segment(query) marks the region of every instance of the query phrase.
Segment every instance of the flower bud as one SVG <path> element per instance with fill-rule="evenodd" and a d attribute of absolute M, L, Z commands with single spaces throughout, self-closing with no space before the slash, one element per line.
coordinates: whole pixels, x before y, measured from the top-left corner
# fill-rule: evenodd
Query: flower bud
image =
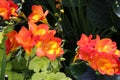
<path fill-rule="evenodd" d="M 64 10 L 62 9 L 59 11 L 62 13 L 64 13 Z"/>
<path fill-rule="evenodd" d="M 53 14 L 57 17 L 59 17 L 59 14 L 57 13 Z"/>

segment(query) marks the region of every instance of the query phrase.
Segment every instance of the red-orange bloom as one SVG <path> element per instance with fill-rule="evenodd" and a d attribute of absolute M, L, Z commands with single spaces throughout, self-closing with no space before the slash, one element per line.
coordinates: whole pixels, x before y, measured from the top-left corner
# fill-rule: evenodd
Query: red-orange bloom
<path fill-rule="evenodd" d="M 112 53 L 116 50 L 117 46 L 116 48 L 116 43 L 111 41 L 111 39 L 107 38 L 103 39 L 102 39 L 97 43 L 95 48 L 99 51 L 103 52 L 107 52 Z"/>
<path fill-rule="evenodd" d="M 77 56 L 75 56 L 75 60 L 76 58 L 76 57 L 81 59 L 87 61 L 93 69 L 97 70 L 102 74 L 106 74 L 110 75 L 117 74 L 120 72 L 120 63 L 119 59 L 120 55 L 120 50 L 117 49 L 116 44 L 115 42 L 112 42 L 112 40 L 108 38 L 100 39 L 99 35 L 98 37 L 97 35 L 96 39 L 92 39 L 92 38 L 91 34 L 88 38 L 85 34 L 82 34 L 81 39 L 77 42 L 78 48 L 77 52 Z"/>
<path fill-rule="evenodd" d="M 10 51 L 12 51 L 16 49 L 19 45 L 16 39 L 15 40 L 15 35 L 18 33 L 16 31 L 12 31 L 10 32 L 6 34 L 4 34 L 8 37 L 5 43 L 6 43 L 6 54 L 10 53 Z"/>
<path fill-rule="evenodd" d="M 29 25 L 29 30 L 32 31 L 33 35 L 37 35 L 42 36 L 46 34 L 48 32 L 49 28 L 47 24 L 43 24 L 37 25 L 34 23 L 29 21 L 28 23 Z"/>
<path fill-rule="evenodd" d="M 99 54 L 97 55 L 99 56 L 95 57 L 91 62 L 90 60 L 90 65 L 94 70 L 98 70 L 100 73 L 110 75 L 119 74 L 120 69 L 119 71 L 120 63 L 118 57 L 116 55 L 105 53 L 104 52 Z"/>
<path fill-rule="evenodd" d="M 47 39 L 43 41 L 39 41 L 36 45 L 37 49 L 36 54 L 38 57 L 45 56 L 51 59 L 52 60 L 53 60 L 60 56 L 64 53 L 63 49 L 60 47 L 62 40 L 60 38 L 54 37 L 49 38 L 49 37 L 48 35 L 48 39 Z"/>
<path fill-rule="evenodd" d="M 10 15 L 10 11 L 9 4 L 7 0 L 1 0 L 0 3 L 0 17 L 1 15 L 4 19 L 8 19 Z"/>
<path fill-rule="evenodd" d="M 47 23 L 46 15 L 48 14 L 48 10 L 46 10 L 44 14 L 42 6 L 38 5 L 33 5 L 32 8 L 32 12 L 29 16 L 29 18 L 28 16 L 29 21 L 36 22 L 41 21 L 39 22 Z"/>
<path fill-rule="evenodd" d="M 14 3 L 12 0 L 7 0 L 9 1 L 5 0 L 1 0 L 0 3 L 0 16 L 4 17 L 3 18 L 8 20 L 10 17 L 11 16 L 17 16 L 16 10 L 18 9 L 18 6 L 15 4 Z"/>
<path fill-rule="evenodd" d="M 36 41 L 36 45 L 37 49 L 36 51 L 36 55 L 40 57 L 43 56 L 45 56 L 51 59 L 52 60 L 56 59 L 58 57 L 63 54 L 63 50 L 60 46 L 62 41 L 60 38 L 54 37 L 54 36 L 56 32 L 55 30 L 49 30 L 49 28 L 47 24 L 43 24 L 37 25 L 34 23 L 30 21 L 29 21 L 28 25 L 29 23 L 29 29 L 32 33 L 35 38 L 36 36 L 39 37 L 38 41 Z"/>
<path fill-rule="evenodd" d="M 82 47 L 78 49 L 78 58 L 80 58 L 82 60 L 89 61 L 94 57 L 95 57 L 96 54 L 95 53 L 94 49 L 87 47 Z"/>
<path fill-rule="evenodd" d="M 83 47 L 87 46 L 93 48 L 95 47 L 97 40 L 99 40 L 98 34 L 97 37 L 96 35 L 97 39 L 92 39 L 92 35 L 89 36 L 89 37 L 84 34 L 82 34 L 80 39 L 77 43 L 78 46 Z"/>
<path fill-rule="evenodd" d="M 95 55 L 94 50 L 94 46 L 95 48 L 96 42 L 98 40 L 92 40 L 92 35 L 89 36 L 89 37 L 84 34 L 82 34 L 80 39 L 77 43 L 78 47 L 78 51 L 79 57 L 80 59 L 88 61 L 88 59 L 89 61 L 93 54 L 94 55 Z"/>
<path fill-rule="evenodd" d="M 44 40 L 48 38 L 48 34 L 50 38 L 49 32 L 50 34 L 51 32 L 54 36 L 56 32 L 55 30 L 49 30 L 49 26 L 47 24 L 43 24 L 37 25 L 34 23 L 29 21 L 28 23 L 29 25 L 29 30 L 32 32 L 33 36 L 39 36 L 40 39 Z"/>
<path fill-rule="evenodd" d="M 11 12 L 11 16 L 18 16 L 17 9 L 18 9 L 18 5 L 16 4 L 11 0 L 9 0 L 9 4 Z"/>
<path fill-rule="evenodd" d="M 29 31 L 24 27 L 22 27 L 18 34 L 17 33 L 16 38 L 18 42 L 25 50 L 27 54 L 30 54 L 31 51 L 36 42 L 34 41 L 36 41 L 34 37 L 32 35 L 31 31 Z"/>

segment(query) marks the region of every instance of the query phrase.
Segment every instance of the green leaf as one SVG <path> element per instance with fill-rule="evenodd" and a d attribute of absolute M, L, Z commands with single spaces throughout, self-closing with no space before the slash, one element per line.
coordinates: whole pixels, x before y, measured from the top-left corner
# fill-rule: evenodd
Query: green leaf
<path fill-rule="evenodd" d="M 40 57 L 34 57 L 30 62 L 29 68 L 30 70 L 34 70 L 34 72 L 39 72 L 40 70 L 43 71 L 47 71 L 48 65 L 50 61 L 48 58 L 44 57 L 38 58 Z"/>
<path fill-rule="evenodd" d="M 4 30 L 5 33 L 9 33 L 10 32 L 14 29 L 14 25 L 12 24 L 13 25 L 6 26 L 6 28 Z"/>
<path fill-rule="evenodd" d="M 53 73 L 40 72 L 42 73 L 34 73 L 32 77 L 32 80 L 71 80 L 68 76 L 67 78 L 65 74 L 60 72 L 55 73 L 51 72 Z"/>
<path fill-rule="evenodd" d="M 65 74 L 61 72 L 57 72 L 55 75 L 56 79 L 54 80 L 72 80 L 69 78 L 68 76 L 67 78 Z M 50 79 L 49 78 L 49 80 L 50 80 Z"/>
<path fill-rule="evenodd" d="M 63 0 L 63 2 L 62 2 L 64 6 L 69 7 L 73 6 L 68 2 L 72 1 L 74 7 L 76 7 L 80 4 L 78 4 L 78 0 L 74 1 L 75 0 Z"/>
<path fill-rule="evenodd" d="M 34 57 L 36 52 L 36 47 L 32 48 L 32 50 L 30 54 L 32 55 L 28 55 L 26 52 L 25 54 L 25 58 L 27 61 L 30 57 Z"/>
<path fill-rule="evenodd" d="M 23 80 L 24 78 L 22 74 L 19 74 L 15 72 L 10 71 L 6 71 L 5 74 L 8 75 L 8 80 Z"/>
<path fill-rule="evenodd" d="M 48 75 L 46 80 L 57 80 L 57 75 L 56 77 L 55 73 L 51 73 Z"/>
<path fill-rule="evenodd" d="M 53 66 L 53 71 L 56 72 L 60 70 L 61 66 L 60 62 L 56 59 L 57 60 L 51 61 L 52 68 Z"/>
<path fill-rule="evenodd" d="M 42 72 L 40 73 L 34 73 L 31 79 L 34 80 L 46 80 L 47 75 L 46 72 Z"/>
<path fill-rule="evenodd" d="M 12 66 L 10 62 L 9 61 L 6 65 L 6 70 L 11 70 L 12 68 Z"/>
<path fill-rule="evenodd" d="M 20 61 L 19 62 L 17 58 L 16 58 L 11 61 L 12 67 L 13 65 L 13 70 L 21 71 L 22 70 L 26 68 L 26 62 L 25 58 L 21 57 Z"/>

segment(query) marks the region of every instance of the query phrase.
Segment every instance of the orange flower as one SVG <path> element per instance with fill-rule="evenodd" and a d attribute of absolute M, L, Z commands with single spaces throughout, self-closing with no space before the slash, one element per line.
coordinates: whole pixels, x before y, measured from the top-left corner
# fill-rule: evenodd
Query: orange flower
<path fill-rule="evenodd" d="M 91 34 L 88 38 L 85 34 L 82 34 L 80 39 L 77 43 L 78 47 L 78 52 L 79 56 L 78 57 L 83 60 L 91 60 L 89 59 L 93 56 L 91 55 L 95 55 L 94 52 L 94 48 L 97 40 L 92 40 L 92 36 Z"/>
<path fill-rule="evenodd" d="M 47 24 L 43 24 L 37 25 L 34 23 L 30 21 L 28 22 L 29 26 L 29 29 L 32 33 L 35 38 L 36 36 L 39 37 L 38 41 L 36 41 L 36 45 L 37 49 L 36 51 L 36 55 L 40 57 L 43 56 L 45 56 L 51 59 L 52 60 L 56 59 L 58 57 L 63 54 L 63 49 L 60 47 L 62 40 L 56 37 L 54 37 L 54 36 L 56 32 L 55 30 L 49 30 L 49 28 Z"/>
<path fill-rule="evenodd" d="M 43 24 L 37 25 L 32 22 L 28 22 L 29 26 L 29 30 L 32 31 L 33 35 L 37 35 L 41 36 L 46 34 L 48 32 L 49 28 L 47 24 Z"/>
<path fill-rule="evenodd" d="M 42 39 L 43 40 L 48 38 L 47 34 L 48 35 L 49 35 L 50 38 L 49 32 L 50 33 L 54 34 L 53 35 L 57 32 L 54 30 L 49 30 L 49 26 L 47 24 L 43 24 L 37 25 L 34 23 L 29 21 L 28 23 L 29 25 L 29 30 L 31 31 L 34 36 L 39 36 L 41 40 Z"/>
<path fill-rule="evenodd" d="M 19 5 L 15 4 L 12 0 L 9 0 L 9 4 L 11 11 L 11 15 L 14 16 L 18 16 L 17 12 L 18 6 Z"/>
<path fill-rule="evenodd" d="M 0 16 L 1 16 L 5 19 L 9 19 L 10 11 L 9 4 L 7 0 L 1 0 L 0 3 Z"/>
<path fill-rule="evenodd" d="M 91 40 L 92 39 L 92 35 L 89 36 L 89 37 L 84 34 L 82 34 L 80 39 L 77 43 L 77 45 L 82 47 L 87 45 Z"/>
<path fill-rule="evenodd" d="M 110 54 L 108 56 L 108 53 L 103 53 L 105 52 L 98 54 L 98 56 L 93 59 L 93 60 L 89 62 L 91 67 L 95 70 L 98 70 L 101 74 L 105 74 L 110 75 L 118 74 L 120 70 L 119 67 L 120 67 L 120 63 L 118 57 L 116 55 Z"/>
<path fill-rule="evenodd" d="M 18 33 L 16 31 L 12 31 L 10 32 L 6 34 L 4 34 L 8 37 L 5 43 L 6 43 L 6 54 L 10 53 L 10 51 L 12 51 L 16 49 L 19 45 L 16 39 L 15 40 L 15 35 Z"/>
<path fill-rule="evenodd" d="M 32 8 L 32 12 L 29 16 L 29 18 L 28 16 L 29 21 L 36 22 L 41 21 L 39 22 L 47 23 L 46 15 L 48 14 L 48 10 L 46 10 L 44 14 L 42 6 L 38 5 L 33 5 Z"/>
<path fill-rule="evenodd" d="M 102 39 L 97 43 L 95 48 L 99 51 L 102 52 L 107 52 L 112 53 L 116 50 L 117 46 L 116 48 L 116 43 L 111 41 L 111 39 L 107 38 L 103 39 Z"/>
<path fill-rule="evenodd" d="M 77 43 L 78 46 L 83 47 L 87 46 L 92 47 L 94 47 L 96 43 L 96 40 L 92 40 L 92 35 L 89 36 L 89 37 L 84 34 L 82 34 L 80 39 Z"/>
<path fill-rule="evenodd" d="M 63 49 L 60 47 L 61 43 L 62 42 L 60 38 L 54 37 L 49 38 L 49 37 L 48 35 L 48 39 L 47 39 L 44 41 L 39 41 L 36 45 L 37 49 L 36 54 L 38 57 L 45 56 L 51 59 L 52 60 L 56 59 L 58 57 L 64 53 Z"/>
<path fill-rule="evenodd" d="M 94 70 L 98 70 L 101 74 L 105 74 L 109 75 L 118 74 L 120 71 L 120 63 L 119 59 L 120 55 L 120 50 L 117 49 L 116 44 L 115 42 L 112 42 L 112 40 L 108 38 L 100 39 L 100 38 L 97 34 L 96 39 L 92 39 L 92 35 L 91 34 L 88 38 L 85 34 L 82 34 L 81 38 L 77 43 L 78 47 L 77 52 L 77 56 L 75 56 L 75 60 L 76 58 L 76 57 L 82 60 L 83 60 L 87 61 Z"/>
<path fill-rule="evenodd" d="M 30 30 L 29 32 L 25 27 L 22 27 L 18 34 L 17 33 L 16 38 L 18 42 L 25 50 L 28 55 L 30 55 L 30 53 L 32 49 L 36 42 L 35 38 L 31 36 L 33 35 L 32 34 Z"/>
<path fill-rule="evenodd" d="M 5 0 L 1 0 L 0 3 L 0 16 L 4 17 L 3 18 L 8 20 L 10 17 L 11 16 L 17 16 L 16 10 L 18 9 L 18 6 L 15 4 L 14 3 L 12 0 L 7 0 L 9 1 Z"/>
<path fill-rule="evenodd" d="M 78 54 L 79 54 L 78 58 L 80 58 L 82 60 L 89 61 L 94 57 L 95 57 L 96 54 L 95 53 L 94 49 L 87 47 L 82 47 L 78 49 Z"/>

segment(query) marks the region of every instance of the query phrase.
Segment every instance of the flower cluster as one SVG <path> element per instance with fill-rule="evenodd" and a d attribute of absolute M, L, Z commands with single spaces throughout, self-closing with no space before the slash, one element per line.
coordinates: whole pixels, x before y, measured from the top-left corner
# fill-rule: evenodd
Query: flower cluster
<path fill-rule="evenodd" d="M 7 54 L 12 50 L 13 50 L 18 47 L 21 46 L 22 46 L 25 51 L 28 55 L 31 55 L 32 50 L 35 46 L 36 50 L 36 55 L 39 57 L 45 56 L 52 60 L 56 59 L 58 57 L 64 53 L 63 49 L 61 48 L 62 40 L 60 38 L 56 37 L 55 36 L 56 30 L 50 30 L 48 24 L 43 23 L 39 24 L 36 24 L 36 22 L 41 21 L 39 22 L 46 21 L 44 22 L 48 21 L 46 19 L 46 13 L 43 13 L 43 10 L 41 6 L 33 5 L 32 8 L 33 13 L 31 13 L 28 17 L 28 21 L 29 19 L 28 23 L 29 29 L 28 29 L 24 26 L 23 25 L 21 29 L 18 33 L 14 30 L 11 32 L 5 35 L 9 36 L 8 37 L 8 39 L 6 41 L 6 50 Z"/>
<path fill-rule="evenodd" d="M 10 19 L 10 17 L 15 16 L 15 17 L 19 15 L 17 13 L 18 5 L 16 4 L 11 0 L 1 0 L 0 3 L 0 16 L 4 17 L 2 18 L 6 20 Z"/>
<path fill-rule="evenodd" d="M 115 42 L 112 42 L 112 40 L 108 38 L 100 39 L 100 38 L 97 34 L 96 39 L 92 39 L 92 35 L 89 36 L 89 37 L 84 34 L 82 34 L 81 39 L 77 42 L 78 48 L 76 58 L 80 58 L 79 59 L 87 61 L 91 67 L 95 70 L 99 71 L 101 74 L 105 74 L 109 75 L 118 74 L 120 73 L 120 63 L 119 59 L 120 55 L 120 51 L 117 49 L 116 44 Z"/>
<path fill-rule="evenodd" d="M 39 79 L 50 80 L 59 80 L 59 76 L 61 79 L 67 80 L 72 80 L 68 78 L 65 75 L 59 71 L 61 71 L 60 69 L 62 65 L 61 62 L 65 60 L 62 55 L 64 54 L 64 49 L 61 47 L 67 48 L 66 45 L 69 46 L 65 42 L 65 46 L 62 45 L 62 39 L 56 36 L 56 33 L 60 33 L 60 34 L 63 38 L 67 39 L 64 35 L 64 30 L 68 33 L 64 26 L 68 26 L 68 21 L 72 28 L 73 30 L 69 32 L 76 32 L 77 28 L 73 29 L 76 24 L 75 22 L 75 25 L 71 25 L 66 15 L 64 15 L 64 9 L 62 0 L 52 0 L 56 3 L 49 2 L 56 8 L 55 13 L 54 15 L 54 10 L 52 11 L 48 10 L 44 11 L 42 6 L 41 5 L 32 5 L 31 9 L 32 13 L 31 13 L 26 17 L 22 11 L 22 9 L 24 9 L 22 5 L 25 1 L 21 1 L 18 7 L 18 4 L 15 4 L 13 0 L 1 0 L 0 3 L 0 16 L 1 20 L 0 25 L 0 38 L 1 36 L 0 43 L 0 52 L 5 54 L 1 54 L 0 58 L 1 70 L 1 76 L 0 80 L 3 80 L 5 74 L 11 75 L 10 74 L 15 75 L 13 76 L 8 76 L 11 78 L 10 80 L 15 76 L 15 77 L 19 77 L 19 73 L 22 77 L 19 79 L 23 80 L 23 76 L 25 80 L 31 79 L 34 80 L 39 77 Z M 77 43 L 76 55 L 74 61 L 77 59 L 86 63 L 92 68 L 96 71 L 97 71 L 104 75 L 105 74 L 109 75 L 120 74 L 120 51 L 117 47 L 116 42 L 113 42 L 110 38 L 106 38 L 100 39 L 99 35 L 98 34 L 94 40 L 92 37 L 92 35 L 88 36 L 84 34 L 82 34 L 80 39 Z M 81 76 L 77 74 L 73 74 L 79 69 L 72 69 L 74 68 L 78 68 L 82 64 L 76 64 L 70 63 L 70 65 L 64 65 L 63 68 L 65 67 L 70 73 L 70 76 L 75 78 L 76 79 L 77 79 Z M 51 28 L 46 16 L 49 14 L 47 13 L 52 13 L 53 19 L 55 19 L 55 29 Z M 70 50 L 65 50 L 69 52 L 68 53 L 72 53 L 72 51 Z M 17 27 L 20 27 L 20 29 L 16 30 Z M 70 54 L 66 57 L 69 58 Z M 72 18 L 74 22 L 74 17 L 72 17 Z M 69 49 L 71 49 L 74 47 L 72 46 L 69 47 L 73 47 Z M 24 25 L 24 23 L 27 24 L 28 25 Z M 7 72 L 11 72 L 12 73 L 7 73 Z M 61 74 L 63 77 L 61 78 Z M 43 6 L 47 9 L 44 5 Z M 78 29 L 81 28 L 80 26 Z M 76 18 L 75 21 L 77 21 Z M 73 12 L 74 14 L 74 9 Z M 38 76 L 43 76 L 41 77 Z M 68 29 L 69 30 L 69 26 Z"/>
<path fill-rule="evenodd" d="M 53 29 L 53 26 L 51 29 L 51 25 L 48 22 L 46 17 L 49 12 L 48 10 L 44 11 L 42 6 L 40 5 L 32 5 L 31 13 L 26 17 L 25 13 L 22 11 L 23 7 L 24 0 L 23 0 L 20 2 L 16 4 L 15 4 L 13 0 L 4 0 L 0 1 L 0 16 L 1 20 L 0 25 L 0 54 L 0 63 L 1 67 L 0 72 L 0 80 L 2 80 L 6 79 L 6 74 L 8 79 L 9 76 L 9 80 L 18 80 L 16 79 L 25 80 L 31 79 L 34 80 L 40 79 L 49 80 L 59 80 L 60 78 L 66 80 L 71 80 L 70 78 L 65 75 L 65 73 L 61 72 L 60 69 L 62 66 L 61 61 L 64 61 L 64 59 L 62 55 L 64 54 L 64 51 L 62 47 L 62 39 L 58 37 L 57 38 L 56 32 L 57 34 L 57 28 Z M 62 78 L 59 76 L 63 76 Z M 36 77 L 39 76 L 41 77 Z"/>

